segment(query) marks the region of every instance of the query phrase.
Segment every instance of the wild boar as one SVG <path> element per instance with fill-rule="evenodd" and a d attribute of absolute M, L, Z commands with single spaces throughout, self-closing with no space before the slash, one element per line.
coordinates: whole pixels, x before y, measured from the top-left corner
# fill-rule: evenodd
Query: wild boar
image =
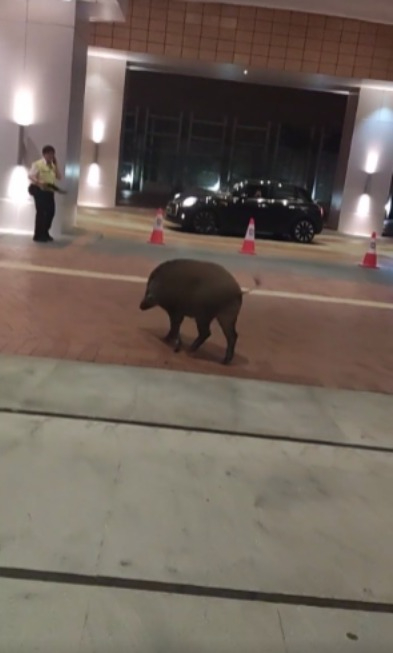
<path fill-rule="evenodd" d="M 223 364 L 228 364 L 232 361 L 238 336 L 236 329 L 237 318 L 242 305 L 242 291 L 238 283 L 230 273 L 220 265 L 215 263 L 189 259 L 174 259 L 158 265 L 152 272 L 149 277 L 144 297 L 140 304 L 140 310 L 148 310 L 158 305 L 167 312 L 170 322 L 170 329 L 165 339 L 168 342 L 174 342 L 174 351 L 178 352 L 182 345 L 180 333 L 180 328 L 185 316 L 196 320 L 198 335 L 191 346 L 190 351 L 196 351 L 211 335 L 210 327 L 213 320 L 217 319 L 227 341 L 227 345 Z"/>

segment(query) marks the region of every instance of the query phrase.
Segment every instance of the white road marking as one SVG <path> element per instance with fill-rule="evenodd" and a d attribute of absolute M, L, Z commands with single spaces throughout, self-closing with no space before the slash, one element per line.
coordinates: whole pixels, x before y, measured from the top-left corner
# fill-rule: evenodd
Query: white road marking
<path fill-rule="evenodd" d="M 324 303 L 332 303 L 344 305 L 349 305 L 362 307 L 375 308 L 389 310 L 393 310 L 393 303 L 348 298 L 309 294 L 295 293 L 283 291 L 265 290 L 257 289 L 255 290 L 251 290 L 250 294 L 259 296 L 283 298 L 294 300 L 312 301 Z"/>
<path fill-rule="evenodd" d="M 53 274 L 63 276 L 90 278 L 120 281 L 134 283 L 146 283 L 147 279 L 146 278 L 132 275 L 123 275 L 76 269 L 51 267 L 29 264 L 20 262 L 0 261 L 0 268 L 6 268 L 29 272 Z"/>
<path fill-rule="evenodd" d="M 141 284 L 145 284 L 148 278 L 135 275 L 125 275 L 86 270 L 53 267 L 37 265 L 15 261 L 0 261 L 0 268 L 7 269 L 11 269 L 28 272 L 39 273 L 73 277 L 78 277 Z M 303 301 L 316 302 L 370 308 L 385 310 L 393 310 L 393 303 L 375 301 L 340 297 L 298 293 L 286 291 L 266 290 L 258 288 L 242 288 L 249 294 L 260 297 L 267 297 Z"/>

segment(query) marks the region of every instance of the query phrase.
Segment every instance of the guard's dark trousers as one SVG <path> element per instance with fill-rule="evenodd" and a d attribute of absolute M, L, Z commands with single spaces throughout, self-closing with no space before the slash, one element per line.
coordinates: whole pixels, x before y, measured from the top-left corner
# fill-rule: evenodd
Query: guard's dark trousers
<path fill-rule="evenodd" d="M 45 191 L 35 186 L 32 193 L 35 202 L 36 212 L 35 225 L 34 240 L 41 241 L 47 241 L 51 239 L 49 233 L 55 214 L 55 204 L 54 193 L 50 191 Z"/>

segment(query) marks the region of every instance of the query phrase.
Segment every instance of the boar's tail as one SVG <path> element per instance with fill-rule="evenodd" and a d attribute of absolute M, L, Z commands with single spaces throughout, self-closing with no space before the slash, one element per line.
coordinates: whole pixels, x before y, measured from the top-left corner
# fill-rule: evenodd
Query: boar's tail
<path fill-rule="evenodd" d="M 253 277 L 254 284 L 254 288 L 242 288 L 242 293 L 243 295 L 248 294 L 255 288 L 260 286 L 261 284 L 261 277 L 260 273 L 256 273 Z"/>

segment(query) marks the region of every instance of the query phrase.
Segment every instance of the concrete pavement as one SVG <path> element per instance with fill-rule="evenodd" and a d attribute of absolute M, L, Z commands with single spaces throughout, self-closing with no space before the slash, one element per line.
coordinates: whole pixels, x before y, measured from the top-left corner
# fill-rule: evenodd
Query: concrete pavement
<path fill-rule="evenodd" d="M 393 453 L 349 450 L 333 447 L 225 436 L 130 425 L 101 424 L 90 421 L 19 415 L 2 416 L 0 499 L 1 544 L 0 567 L 91 576 L 127 579 L 169 585 L 214 589 L 217 597 L 233 592 L 240 597 L 243 593 L 297 597 L 300 604 L 305 596 L 338 601 L 393 604 L 393 591 L 388 570 L 393 566 L 390 509 L 393 486 Z"/>
<path fill-rule="evenodd" d="M 130 423 L 161 427 L 264 437 L 281 437 L 288 440 L 301 440 L 311 443 L 334 443 L 335 445 L 393 449 L 393 436 L 389 425 L 393 422 L 393 406 L 390 395 L 384 394 L 325 389 L 313 387 L 178 372 L 174 371 L 35 358 L 6 356 L 0 358 L 0 410 L 29 412 L 55 416 L 74 416 L 84 419 Z"/>
<path fill-rule="evenodd" d="M 5 652 L 26 653 L 32 650 L 61 653 L 106 653 L 110 652 L 123 653 L 210 653 L 215 650 L 224 653 L 314 653 L 369 653 L 373 651 L 388 653 L 392 650 L 392 616 L 388 614 L 370 614 L 345 610 L 313 608 L 250 602 L 229 601 L 107 588 L 94 588 L 48 583 L 1 580 L 0 585 L 0 645 Z"/>
<path fill-rule="evenodd" d="M 296 387 L 143 369 L 3 356 L 0 361 L 0 650 L 24 652 L 28 650 L 123 651 L 234 651 L 288 653 L 391 651 L 393 644 L 393 598 L 388 570 L 393 566 L 391 512 L 393 449 L 389 428 L 392 412 L 388 396 Z"/>

